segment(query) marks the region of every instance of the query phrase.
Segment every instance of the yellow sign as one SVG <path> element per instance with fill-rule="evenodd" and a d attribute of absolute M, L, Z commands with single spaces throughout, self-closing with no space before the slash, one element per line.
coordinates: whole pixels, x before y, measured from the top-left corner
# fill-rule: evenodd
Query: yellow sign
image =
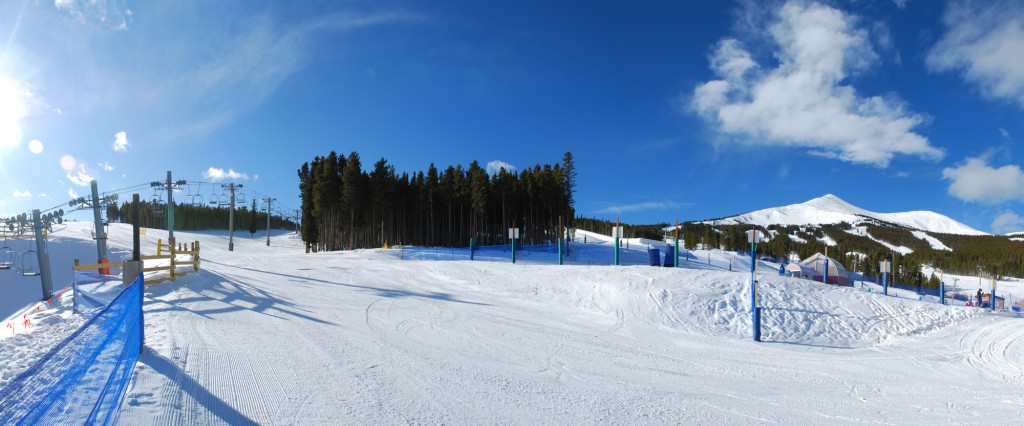
<path fill-rule="evenodd" d="M 147 228 L 142 227 L 141 229 L 140 227 L 140 236 L 146 236 Z"/>

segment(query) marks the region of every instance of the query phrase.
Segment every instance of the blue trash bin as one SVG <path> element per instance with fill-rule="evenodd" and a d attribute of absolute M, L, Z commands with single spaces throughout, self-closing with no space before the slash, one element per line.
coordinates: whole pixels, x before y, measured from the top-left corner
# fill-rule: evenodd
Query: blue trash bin
<path fill-rule="evenodd" d="M 665 249 L 666 253 L 663 266 L 666 267 L 673 267 L 674 265 L 675 250 L 673 246 L 667 245 Z"/>
<path fill-rule="evenodd" d="M 652 247 L 649 251 L 650 266 L 661 266 L 661 261 L 660 250 Z"/>

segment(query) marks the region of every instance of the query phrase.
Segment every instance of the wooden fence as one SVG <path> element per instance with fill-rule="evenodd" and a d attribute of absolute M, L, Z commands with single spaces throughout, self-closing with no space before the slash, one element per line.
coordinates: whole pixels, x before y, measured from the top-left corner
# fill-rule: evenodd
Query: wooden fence
<path fill-rule="evenodd" d="M 143 272 L 169 271 L 168 276 L 162 276 L 145 281 L 145 284 L 154 284 L 169 280 L 174 281 L 178 275 L 183 275 L 189 272 L 198 272 L 200 265 L 200 241 L 194 241 L 190 243 L 177 243 L 163 244 L 162 240 L 158 240 L 157 255 L 139 256 L 145 266 L 146 261 L 169 260 L 169 265 L 160 266 L 144 267 Z M 75 272 L 97 270 L 102 271 L 111 268 L 122 268 L 125 262 L 104 263 L 81 265 L 79 260 L 75 259 L 73 268 Z M 180 260 L 176 258 L 183 255 L 191 256 L 191 260 Z M 192 266 L 191 270 L 178 270 L 183 266 Z"/>

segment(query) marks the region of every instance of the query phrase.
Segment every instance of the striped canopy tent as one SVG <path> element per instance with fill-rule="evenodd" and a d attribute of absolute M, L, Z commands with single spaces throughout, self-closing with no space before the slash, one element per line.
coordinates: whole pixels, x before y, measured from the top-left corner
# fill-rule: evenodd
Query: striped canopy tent
<path fill-rule="evenodd" d="M 820 253 L 815 254 L 803 260 L 798 263 L 801 269 L 810 272 L 812 276 L 806 276 L 807 272 L 804 272 L 804 276 L 813 280 L 822 281 L 823 273 L 825 266 L 825 260 L 828 259 L 828 278 L 827 283 L 845 286 L 852 286 L 851 277 L 851 273 L 839 262 Z"/>

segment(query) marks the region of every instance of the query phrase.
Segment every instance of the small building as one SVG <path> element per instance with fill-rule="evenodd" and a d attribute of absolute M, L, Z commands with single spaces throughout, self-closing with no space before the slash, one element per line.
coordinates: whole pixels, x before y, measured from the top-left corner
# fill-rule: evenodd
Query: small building
<path fill-rule="evenodd" d="M 997 310 L 1001 310 L 1004 308 L 1005 300 L 1003 297 L 995 296 L 995 307 Z M 987 307 L 991 308 L 990 301 L 991 294 L 982 294 L 982 307 Z"/>
<path fill-rule="evenodd" d="M 790 273 L 794 277 L 807 279 L 845 286 L 852 286 L 851 275 L 841 263 L 820 253 L 817 253 L 797 263 L 792 263 L 786 266 L 786 271 Z M 823 279 L 826 258 L 828 261 L 828 277 L 827 281 Z"/>

